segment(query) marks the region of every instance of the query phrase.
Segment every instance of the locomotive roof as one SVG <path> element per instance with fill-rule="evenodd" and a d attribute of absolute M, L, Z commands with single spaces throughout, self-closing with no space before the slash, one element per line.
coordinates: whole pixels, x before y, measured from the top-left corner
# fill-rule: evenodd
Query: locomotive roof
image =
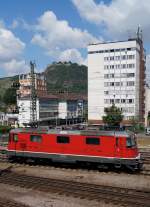
<path fill-rule="evenodd" d="M 127 137 L 134 134 L 132 133 L 134 132 L 128 131 L 109 131 L 93 130 L 68 130 L 52 129 L 48 129 L 32 128 L 16 128 L 18 129 L 13 129 L 12 128 L 11 133 L 30 133 L 35 134 L 33 133 L 38 134 L 52 134 L 69 135 L 77 135 L 94 136 L 106 136 Z"/>

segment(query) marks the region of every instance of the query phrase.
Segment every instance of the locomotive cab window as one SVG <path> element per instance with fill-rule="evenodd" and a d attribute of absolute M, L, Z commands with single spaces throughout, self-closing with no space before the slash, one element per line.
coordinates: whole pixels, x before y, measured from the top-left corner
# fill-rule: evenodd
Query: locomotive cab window
<path fill-rule="evenodd" d="M 135 138 L 133 137 L 127 137 L 126 140 L 126 144 L 127 148 L 131 148 L 136 146 Z"/>
<path fill-rule="evenodd" d="M 39 135 L 31 135 L 30 138 L 31 143 L 32 142 L 36 142 L 40 143 L 42 141 L 42 137 Z"/>
<path fill-rule="evenodd" d="M 13 140 L 14 142 L 18 142 L 18 135 L 17 134 L 13 134 Z"/>
<path fill-rule="evenodd" d="M 57 143 L 61 143 L 66 144 L 70 143 L 70 140 L 68 136 L 57 136 Z"/>
<path fill-rule="evenodd" d="M 100 139 L 99 138 L 91 137 L 86 137 L 86 144 L 93 145 L 99 145 L 100 143 Z"/>

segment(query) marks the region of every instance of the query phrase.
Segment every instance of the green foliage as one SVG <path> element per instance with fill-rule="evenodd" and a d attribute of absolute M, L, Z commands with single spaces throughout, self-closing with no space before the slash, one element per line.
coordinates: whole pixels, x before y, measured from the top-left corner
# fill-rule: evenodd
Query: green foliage
<path fill-rule="evenodd" d="M 3 102 L 7 105 L 16 104 L 16 89 L 12 88 L 8 88 L 8 90 L 7 88 L 3 97 Z"/>
<path fill-rule="evenodd" d="M 145 126 L 144 128 L 143 124 L 139 123 L 139 118 L 137 117 L 133 118 L 131 120 L 132 128 L 131 126 L 131 131 L 134 131 L 136 133 L 143 132 L 145 130 Z"/>
<path fill-rule="evenodd" d="M 103 122 L 109 126 L 119 126 L 122 120 L 123 120 L 123 116 L 121 110 L 114 105 L 113 105 L 109 108 L 108 108 L 105 110 L 106 116 L 103 116 Z"/>
<path fill-rule="evenodd" d="M 0 132 L 1 134 L 6 133 L 8 133 L 11 129 L 11 127 L 9 126 L 1 126 L 0 124 Z"/>
<path fill-rule="evenodd" d="M 11 88 L 13 81 L 18 81 L 19 77 L 20 76 L 12 76 L 14 77 L 10 77 L 0 78 L 0 92 L 2 100 L 3 102 L 3 95 L 4 95 L 6 90 L 9 88 Z"/>

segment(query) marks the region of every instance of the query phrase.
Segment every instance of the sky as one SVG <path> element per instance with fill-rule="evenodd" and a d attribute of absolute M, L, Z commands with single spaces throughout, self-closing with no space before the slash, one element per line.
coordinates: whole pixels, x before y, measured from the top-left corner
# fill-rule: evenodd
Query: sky
<path fill-rule="evenodd" d="M 69 61 L 76 62 L 79 64 L 87 64 L 87 45 L 90 43 L 94 43 L 108 41 L 126 40 L 130 37 L 135 37 L 139 24 L 143 31 L 144 46 L 146 50 L 147 64 L 147 77 L 150 77 L 149 73 L 150 69 L 149 65 L 150 61 L 150 26 L 149 22 L 150 12 L 150 0 L 99 0 L 28 0 L 24 1 L 18 0 L 0 0 L 0 78 L 3 77 L 24 73 L 29 71 L 29 65 L 30 59 L 36 63 L 36 70 L 40 72 L 44 70 L 47 66 L 49 64 L 56 61 Z"/>

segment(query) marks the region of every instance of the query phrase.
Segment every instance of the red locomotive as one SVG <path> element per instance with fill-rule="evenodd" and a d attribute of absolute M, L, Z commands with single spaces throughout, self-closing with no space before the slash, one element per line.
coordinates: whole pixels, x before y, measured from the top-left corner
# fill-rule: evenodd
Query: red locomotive
<path fill-rule="evenodd" d="M 83 163 L 95 165 L 99 167 L 104 166 L 113 166 L 117 168 L 125 167 L 129 168 L 133 170 L 140 170 L 142 167 L 142 162 L 138 150 L 135 135 L 132 133 L 125 131 L 91 131 L 89 130 L 73 131 L 57 130 L 23 129 L 15 129 L 10 131 L 10 135 L 8 147 L 8 155 L 11 160 L 32 158 L 33 159 L 46 159 L 50 161 L 57 162 Z"/>

